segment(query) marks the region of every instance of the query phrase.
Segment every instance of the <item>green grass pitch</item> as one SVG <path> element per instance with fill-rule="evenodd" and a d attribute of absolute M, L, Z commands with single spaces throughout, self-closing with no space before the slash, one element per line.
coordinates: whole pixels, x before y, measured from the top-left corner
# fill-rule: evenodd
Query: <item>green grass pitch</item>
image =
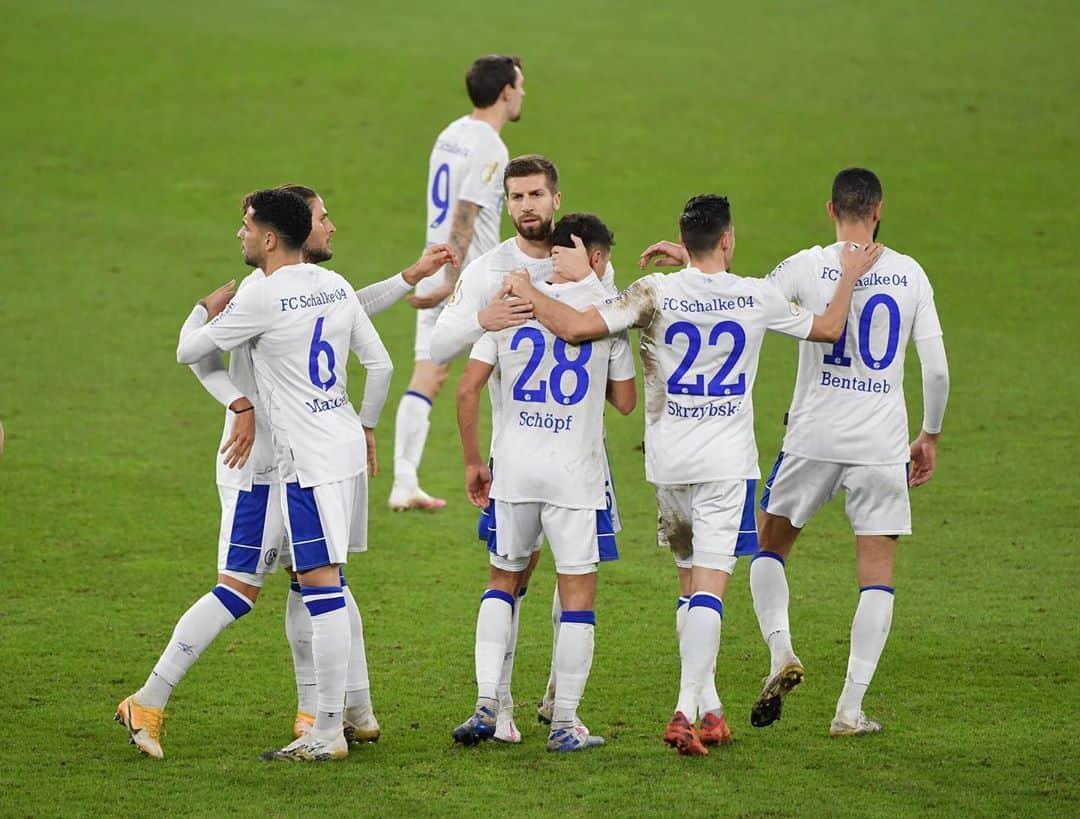
<path fill-rule="evenodd" d="M 0 415 L 9 436 L 0 469 L 0 815 L 107 815 L 1027 816 L 1080 814 L 1078 564 L 1077 402 L 1080 396 L 1077 274 L 1080 24 L 1071 2 L 813 2 L 514 4 L 344 2 L 0 3 L 0 214 Z M 347 568 L 365 617 L 375 703 L 385 738 L 337 765 L 292 767 L 259 763 L 255 754 L 288 738 L 295 700 L 283 623 L 284 577 L 273 577 L 254 613 L 222 635 L 172 697 L 162 764 L 138 756 L 110 719 L 116 702 L 141 684 L 183 610 L 213 583 L 218 508 L 211 467 L 222 413 L 173 356 L 178 328 L 192 301 L 243 272 L 235 235 L 241 193 L 290 180 L 320 189 L 338 225 L 333 266 L 360 285 L 412 262 L 421 247 L 426 158 L 437 129 L 467 110 L 461 77 L 472 57 L 496 50 L 522 54 L 527 80 L 524 119 L 503 132 L 511 153 L 544 152 L 563 173 L 564 210 L 595 210 L 616 230 L 615 267 L 623 285 L 636 277 L 636 255 L 650 240 L 673 236 L 682 202 L 698 191 L 727 193 L 739 228 L 735 272 L 761 276 L 791 251 L 832 238 L 824 207 L 833 172 L 852 163 L 876 168 L 886 188 L 882 240 L 920 259 L 934 284 L 950 357 L 952 388 L 936 479 L 913 495 L 915 535 L 901 542 L 893 630 L 866 705 L 887 731 L 864 742 L 829 741 L 826 730 L 845 670 L 849 624 L 856 600 L 852 541 L 838 502 L 810 524 L 790 564 L 793 630 L 809 676 L 773 728 L 752 730 L 747 715 L 767 665 L 741 564 L 728 594 L 717 680 L 737 742 L 703 760 L 679 758 L 658 739 L 678 694 L 674 567 L 653 544 L 654 508 L 638 450 L 643 418 L 609 416 L 608 435 L 624 521 L 621 561 L 600 574 L 596 662 L 581 713 L 610 746 L 572 759 L 546 754 L 530 711 L 547 675 L 552 574 L 546 558 L 525 604 L 515 685 L 523 745 L 453 749 L 448 734 L 473 705 L 472 632 L 486 565 L 464 494 L 450 388 L 437 405 L 421 475 L 427 490 L 452 500 L 443 514 L 394 516 L 387 511 L 394 411 L 411 369 L 413 312 L 403 303 L 375 320 L 398 366 L 378 437 L 384 473 L 372 482 L 371 550 Z M 775 337 L 765 345 L 755 398 L 762 469 L 774 458 L 794 378 L 795 344 Z M 911 352 L 907 386 L 913 426 L 922 418 L 917 359 Z"/>

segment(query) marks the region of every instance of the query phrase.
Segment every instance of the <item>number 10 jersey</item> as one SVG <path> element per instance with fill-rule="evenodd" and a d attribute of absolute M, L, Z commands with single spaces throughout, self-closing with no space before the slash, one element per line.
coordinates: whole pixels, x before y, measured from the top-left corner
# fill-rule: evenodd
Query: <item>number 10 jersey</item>
<path fill-rule="evenodd" d="M 782 451 L 811 459 L 857 465 L 903 464 L 909 460 L 908 423 L 903 388 L 905 350 L 909 342 L 943 335 L 934 303 L 933 290 L 923 269 L 914 259 L 886 248 L 873 268 L 856 281 L 847 325 L 838 343 L 801 342 L 797 377 Z M 831 245 L 803 250 L 778 265 L 767 277 L 789 298 L 811 312 L 824 313 L 840 279 L 840 241 Z"/>
<path fill-rule="evenodd" d="M 641 353 L 646 398 L 645 456 L 647 480 L 654 484 L 681 485 L 730 480 L 755 479 L 760 476 L 753 422 L 752 391 L 765 330 L 774 330 L 802 339 L 810 333 L 814 315 L 791 303 L 772 282 L 724 273 L 705 274 L 692 267 L 669 274 L 653 274 L 639 279 L 618 297 L 600 306 L 600 313 L 612 333 L 631 327 L 641 328 Z"/>

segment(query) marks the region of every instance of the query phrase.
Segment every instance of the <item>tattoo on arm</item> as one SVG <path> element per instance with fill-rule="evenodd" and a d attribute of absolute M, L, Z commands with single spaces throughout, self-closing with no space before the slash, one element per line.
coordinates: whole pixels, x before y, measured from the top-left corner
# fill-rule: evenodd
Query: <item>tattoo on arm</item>
<path fill-rule="evenodd" d="M 449 243 L 454 249 L 463 266 L 474 233 L 475 221 L 481 209 L 480 205 L 462 200 L 458 200 L 454 208 L 449 239 Z M 451 286 L 455 285 L 461 271 L 461 266 L 447 266 L 446 283 Z"/>

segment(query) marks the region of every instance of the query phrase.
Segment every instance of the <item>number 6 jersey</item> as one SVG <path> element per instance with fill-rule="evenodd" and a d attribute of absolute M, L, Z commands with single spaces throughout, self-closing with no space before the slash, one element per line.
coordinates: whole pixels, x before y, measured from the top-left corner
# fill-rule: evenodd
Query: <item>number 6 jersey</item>
<path fill-rule="evenodd" d="M 639 279 L 617 298 L 598 307 L 611 333 L 632 327 L 641 328 L 641 353 L 646 399 L 645 455 L 647 480 L 655 484 L 690 484 L 725 480 L 758 479 L 758 454 L 754 435 L 752 392 L 765 330 L 773 330 L 803 339 L 811 332 L 813 314 L 793 304 L 768 280 L 744 278 L 727 273 L 704 274 L 692 267 L 669 274 L 653 274 Z"/>
<path fill-rule="evenodd" d="M 264 403 L 277 450 L 291 455 L 300 484 L 307 487 L 350 478 L 366 470 L 366 446 L 363 427 L 375 427 L 385 399 L 393 369 L 388 354 L 351 285 L 341 275 L 311 263 L 282 266 L 269 276 L 260 276 L 239 291 L 222 313 L 201 329 L 218 348 L 227 351 L 250 339 L 258 393 Z M 368 371 L 360 415 L 354 410 L 347 392 L 347 360 L 351 348 Z"/>
<path fill-rule="evenodd" d="M 914 259 L 886 248 L 873 268 L 856 281 L 847 327 L 838 343 L 806 342 L 800 343 L 798 373 L 782 450 L 810 459 L 857 465 L 905 463 L 909 460 L 908 423 L 903 390 L 905 350 L 909 341 L 942 336 L 931 285 L 924 271 Z M 797 253 L 778 265 L 767 277 L 788 297 L 810 312 L 823 313 L 835 291 L 840 275 L 841 242 L 824 247 L 817 246 Z"/>

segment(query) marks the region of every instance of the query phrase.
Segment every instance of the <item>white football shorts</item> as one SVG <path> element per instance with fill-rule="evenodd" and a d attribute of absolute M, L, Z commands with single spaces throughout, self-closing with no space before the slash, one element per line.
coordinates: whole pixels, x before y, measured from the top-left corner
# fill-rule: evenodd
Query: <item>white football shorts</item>
<path fill-rule="evenodd" d="M 285 524 L 291 547 L 292 564 L 295 571 L 303 572 L 326 565 L 346 563 L 348 553 L 367 551 L 367 474 L 361 473 L 349 479 L 303 488 L 296 482 L 283 483 L 281 495 Z"/>
<path fill-rule="evenodd" d="M 667 542 L 679 568 L 699 567 L 733 573 L 738 556 L 752 554 L 758 550 L 757 532 L 754 514 L 755 480 L 730 480 L 686 485 L 655 485 L 659 520 L 658 543 Z"/>
<path fill-rule="evenodd" d="M 252 586 L 262 588 L 264 576 L 277 570 L 280 555 L 287 543 L 279 496 L 280 484 L 253 484 L 249 491 L 218 485 L 221 509 L 218 551 L 218 572 Z"/>
<path fill-rule="evenodd" d="M 527 568 L 532 554 L 539 549 L 545 535 L 551 548 L 557 574 L 582 575 L 596 572 L 600 554 L 597 532 L 597 509 L 572 509 L 539 502 L 512 503 L 496 500 L 495 505 L 497 552 L 490 553 L 490 561 L 495 567 L 506 571 L 519 572 Z"/>
<path fill-rule="evenodd" d="M 843 490 L 845 494 L 845 512 L 856 535 L 911 535 L 911 516 L 908 489 L 908 466 L 904 464 L 868 465 L 853 465 L 813 460 L 781 451 L 765 485 L 760 508 L 767 513 L 786 518 L 797 528 L 803 528 L 816 512 Z"/>

